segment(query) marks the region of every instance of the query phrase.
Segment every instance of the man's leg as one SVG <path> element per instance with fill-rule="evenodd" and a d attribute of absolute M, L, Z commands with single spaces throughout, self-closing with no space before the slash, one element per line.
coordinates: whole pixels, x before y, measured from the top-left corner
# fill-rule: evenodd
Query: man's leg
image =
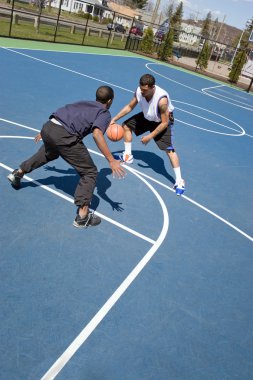
<path fill-rule="evenodd" d="M 133 163 L 132 146 L 132 133 L 134 132 L 136 136 L 138 136 L 149 130 L 148 129 L 149 121 L 147 121 L 144 117 L 143 112 L 134 115 L 125 121 L 123 122 L 124 134 L 124 143 L 125 149 L 123 153 L 122 160 L 124 162 L 128 164 L 129 164 Z"/>
<path fill-rule="evenodd" d="M 45 138 L 44 143 L 36 153 L 27 160 L 21 163 L 19 169 L 16 169 L 7 177 L 10 181 L 12 185 L 15 189 L 19 189 L 21 185 L 21 180 L 24 175 L 24 174 L 29 173 L 38 168 L 53 160 L 57 159 L 59 157 L 59 153 L 57 151 L 56 147 L 50 144 L 49 145 Z M 43 132 L 41 132 L 42 134 L 43 136 Z M 45 125 L 46 126 L 47 122 Z"/>
<path fill-rule="evenodd" d="M 80 179 L 75 191 L 74 196 L 74 200 L 75 204 L 78 208 L 78 214 L 73 224 L 77 227 L 86 227 L 89 225 L 96 225 L 100 223 L 101 219 L 97 216 L 90 212 L 89 207 L 94 191 L 96 183 L 97 173 L 97 169 L 86 147 L 81 140 L 76 142 L 76 143 L 70 146 L 64 146 L 58 147 L 61 157 L 73 167 L 77 171 L 80 176 Z"/>
<path fill-rule="evenodd" d="M 181 195 L 184 193 L 185 189 L 185 183 L 181 175 L 181 171 L 179 158 L 174 148 L 173 139 L 173 123 L 169 123 L 168 128 L 159 135 L 154 138 L 155 141 L 160 150 L 164 150 L 166 153 L 170 161 L 170 163 L 174 171 L 175 175 L 175 181 L 174 188 L 176 192 L 177 195 Z"/>

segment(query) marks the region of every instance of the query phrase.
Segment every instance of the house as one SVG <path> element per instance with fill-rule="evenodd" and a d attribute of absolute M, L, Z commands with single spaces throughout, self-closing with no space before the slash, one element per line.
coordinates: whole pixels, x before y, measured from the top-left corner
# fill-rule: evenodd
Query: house
<path fill-rule="evenodd" d="M 81 0 L 52 0 L 51 5 L 52 7 L 59 8 L 60 3 L 61 1 L 61 9 L 65 11 L 70 12 L 77 13 L 81 11 L 85 13 L 89 13 L 92 16 L 97 16 L 101 19 L 104 17 L 108 17 L 104 15 L 108 11 L 110 15 L 110 9 L 108 8 L 106 0 L 91 0 L 87 1 Z"/>
<path fill-rule="evenodd" d="M 104 17 L 113 17 L 114 15 L 113 22 L 116 23 L 123 25 L 125 28 L 129 29 L 132 25 L 133 21 L 133 19 L 139 20 L 137 19 L 140 19 L 140 10 L 136 9 L 133 9 L 129 7 L 112 2 L 108 2 L 108 6 L 110 10 L 111 11 L 112 11 L 110 16 L 108 12 L 105 12 L 105 16 Z"/>

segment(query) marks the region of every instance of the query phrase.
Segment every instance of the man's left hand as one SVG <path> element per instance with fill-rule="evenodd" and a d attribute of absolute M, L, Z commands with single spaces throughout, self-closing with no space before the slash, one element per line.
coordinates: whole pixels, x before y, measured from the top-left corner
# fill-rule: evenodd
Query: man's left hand
<path fill-rule="evenodd" d="M 144 136 L 141 138 L 141 142 L 145 145 L 147 145 L 149 143 L 152 138 L 153 137 L 149 134 L 150 135 Z"/>

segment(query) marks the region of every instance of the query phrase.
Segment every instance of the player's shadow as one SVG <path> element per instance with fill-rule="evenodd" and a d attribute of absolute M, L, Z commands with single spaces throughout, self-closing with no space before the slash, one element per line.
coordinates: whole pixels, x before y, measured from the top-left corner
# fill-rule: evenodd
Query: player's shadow
<path fill-rule="evenodd" d="M 133 150 L 132 152 L 134 159 L 134 163 L 138 166 L 143 169 L 147 169 L 150 168 L 155 172 L 163 176 L 167 179 L 173 184 L 175 183 L 175 179 L 169 174 L 165 166 L 165 161 L 160 157 L 156 154 L 152 152 L 146 151 L 137 150 Z M 166 161 L 166 166 L 171 167 L 170 164 L 169 160 L 166 155 L 165 159 Z"/>
<path fill-rule="evenodd" d="M 76 171 L 72 167 L 66 170 L 62 169 L 58 169 L 54 166 L 52 167 L 47 165 L 43 168 L 49 172 L 61 173 L 65 175 L 61 176 L 57 176 L 51 175 L 46 178 L 38 179 L 37 180 L 40 184 L 48 186 L 53 185 L 58 189 L 69 195 L 73 197 L 75 190 L 80 178 Z M 101 198 L 110 204 L 113 210 L 119 211 L 123 211 L 122 202 L 118 202 L 113 200 L 108 196 L 106 192 L 111 186 L 111 182 L 108 177 L 111 173 L 111 169 L 107 168 L 104 168 L 99 171 L 96 184 L 97 191 L 98 197 L 94 193 L 90 207 L 95 210 L 96 210 L 100 202 L 100 198 Z M 29 187 L 34 187 L 39 186 L 32 182 L 28 182 L 22 181 L 22 188 Z"/>

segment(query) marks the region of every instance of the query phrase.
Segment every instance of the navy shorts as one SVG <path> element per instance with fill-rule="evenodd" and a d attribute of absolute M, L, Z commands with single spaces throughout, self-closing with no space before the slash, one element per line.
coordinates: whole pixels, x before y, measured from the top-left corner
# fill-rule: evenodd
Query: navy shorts
<path fill-rule="evenodd" d="M 153 132 L 160 123 L 161 122 L 156 122 L 145 119 L 143 112 L 134 115 L 128 119 L 123 122 L 123 125 L 125 125 L 134 132 L 136 136 L 138 136 L 146 132 Z M 154 140 L 159 148 L 161 150 L 165 150 L 174 151 L 173 140 L 173 123 L 174 122 L 170 121 L 167 128 L 155 137 Z"/>

